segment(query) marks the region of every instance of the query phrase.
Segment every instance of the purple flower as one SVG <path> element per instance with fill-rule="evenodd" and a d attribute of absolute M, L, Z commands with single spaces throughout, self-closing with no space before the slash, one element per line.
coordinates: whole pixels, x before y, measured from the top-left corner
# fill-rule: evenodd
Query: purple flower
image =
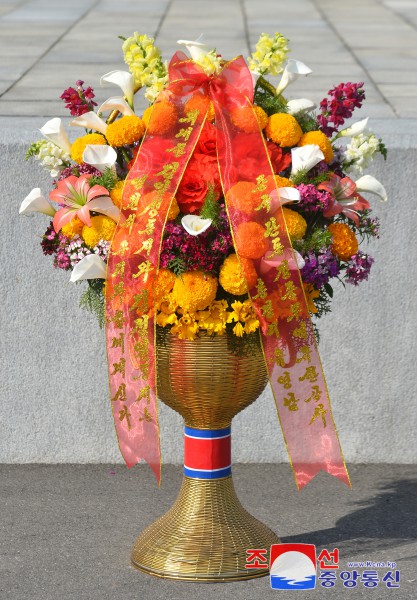
<path fill-rule="evenodd" d="M 328 92 L 330 99 L 324 98 L 320 104 L 321 113 L 318 117 L 318 121 L 322 131 L 329 137 L 338 130 L 340 126 L 344 124 L 345 120 L 351 117 L 355 108 L 360 108 L 365 97 L 365 93 L 363 89 L 364 82 L 354 83 L 349 82 L 340 84 Z"/>
<path fill-rule="evenodd" d="M 78 177 L 84 174 L 90 174 L 97 177 L 101 176 L 102 173 L 93 166 L 86 163 L 80 163 L 82 164 L 71 166 L 72 167 L 67 167 L 61 171 L 57 179 L 53 181 L 53 185 L 57 185 L 58 182 L 71 176 L 74 175 Z"/>
<path fill-rule="evenodd" d="M 301 271 L 301 275 L 304 282 L 313 284 L 318 289 L 329 281 L 329 279 L 338 275 L 340 271 L 338 260 L 332 253 L 329 247 L 323 247 L 320 251 L 316 252 L 310 250 L 303 257 L 305 261 L 305 264 Z"/>
<path fill-rule="evenodd" d="M 371 267 L 374 261 L 372 257 L 362 252 L 358 252 L 358 253 L 352 256 L 348 264 L 346 271 L 347 279 L 346 277 L 346 282 L 356 286 L 362 281 L 367 280 L 370 272 Z"/>
<path fill-rule="evenodd" d="M 301 184 L 296 187 L 300 193 L 300 199 L 298 206 L 305 211 L 312 213 L 323 212 L 329 209 L 332 202 L 332 199 L 330 193 L 324 190 L 319 190 L 312 184 Z"/>
<path fill-rule="evenodd" d="M 78 80 L 76 84 L 77 89 L 70 87 L 65 90 L 60 97 L 60 98 L 64 100 L 66 104 L 66 108 L 70 110 L 70 115 L 77 117 L 93 110 L 93 107 L 98 105 L 93 100 L 95 95 L 91 87 L 83 88 L 84 81 Z"/>
<path fill-rule="evenodd" d="M 41 241 L 41 245 L 44 255 L 51 255 L 55 253 L 59 245 L 59 237 L 54 228 L 52 222 L 51 222 L 44 234 Z"/>

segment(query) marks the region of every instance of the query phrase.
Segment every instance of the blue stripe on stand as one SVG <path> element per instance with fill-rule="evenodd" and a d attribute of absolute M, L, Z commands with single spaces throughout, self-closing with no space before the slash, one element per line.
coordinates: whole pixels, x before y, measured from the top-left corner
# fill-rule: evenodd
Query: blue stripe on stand
<path fill-rule="evenodd" d="M 204 479 L 215 479 L 225 477 L 231 474 L 231 466 L 222 469 L 206 471 L 202 470 L 198 470 L 190 469 L 184 466 L 184 475 L 191 478 Z"/>
<path fill-rule="evenodd" d="M 218 438 L 225 437 L 231 434 L 231 426 L 221 429 L 212 429 L 214 430 L 192 428 L 185 425 L 184 430 L 184 434 L 190 437 L 206 439 L 214 439 Z"/>

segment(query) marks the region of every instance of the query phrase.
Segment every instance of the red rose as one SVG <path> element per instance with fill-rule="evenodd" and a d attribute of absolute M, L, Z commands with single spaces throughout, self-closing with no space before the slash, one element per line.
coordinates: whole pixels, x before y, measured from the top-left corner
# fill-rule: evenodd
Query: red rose
<path fill-rule="evenodd" d="M 214 187 L 217 197 L 219 197 L 221 191 L 219 174 L 217 165 L 217 161 L 214 161 L 208 156 L 198 154 L 193 156 L 186 169 L 177 192 L 176 198 L 181 211 L 186 214 L 198 212 L 202 207 L 210 186 Z"/>
<path fill-rule="evenodd" d="M 291 153 L 289 152 L 285 153 L 282 148 L 271 142 L 266 142 L 272 166 L 275 174 L 279 174 L 291 165 Z"/>
<path fill-rule="evenodd" d="M 210 123 L 206 123 L 203 128 L 195 150 L 195 154 L 202 154 L 213 157 L 215 159 L 217 159 L 216 141 L 216 128 Z"/>

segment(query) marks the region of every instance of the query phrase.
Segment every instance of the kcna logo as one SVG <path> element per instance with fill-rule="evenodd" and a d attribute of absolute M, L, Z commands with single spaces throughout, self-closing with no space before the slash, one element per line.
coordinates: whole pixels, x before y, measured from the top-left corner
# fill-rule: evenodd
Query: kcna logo
<path fill-rule="evenodd" d="M 272 589 L 314 589 L 316 585 L 316 549 L 315 545 L 297 543 L 293 544 L 289 543 L 275 544 L 271 546 L 270 559 L 270 580 Z"/>

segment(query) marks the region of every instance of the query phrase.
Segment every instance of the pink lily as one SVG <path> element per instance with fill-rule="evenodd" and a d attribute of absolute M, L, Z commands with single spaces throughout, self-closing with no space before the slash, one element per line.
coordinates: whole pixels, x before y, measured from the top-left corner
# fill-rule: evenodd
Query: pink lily
<path fill-rule="evenodd" d="M 359 225 L 359 216 L 357 211 L 361 211 L 370 208 L 370 204 L 367 200 L 357 193 L 355 182 L 348 177 L 341 178 L 333 172 L 328 180 L 318 185 L 318 189 L 326 191 L 332 196 L 332 205 L 322 214 L 326 217 L 331 217 L 342 212 L 347 217 L 353 220 L 358 227 Z"/>
<path fill-rule="evenodd" d="M 89 186 L 90 174 L 86 174 L 79 177 L 71 176 L 58 182 L 58 187 L 50 193 L 50 199 L 55 202 L 65 205 L 56 212 L 53 221 L 53 225 L 56 233 L 76 216 L 84 223 L 91 228 L 90 210 L 104 214 L 117 221 L 120 212 L 110 199 L 108 190 L 100 185 Z"/>

